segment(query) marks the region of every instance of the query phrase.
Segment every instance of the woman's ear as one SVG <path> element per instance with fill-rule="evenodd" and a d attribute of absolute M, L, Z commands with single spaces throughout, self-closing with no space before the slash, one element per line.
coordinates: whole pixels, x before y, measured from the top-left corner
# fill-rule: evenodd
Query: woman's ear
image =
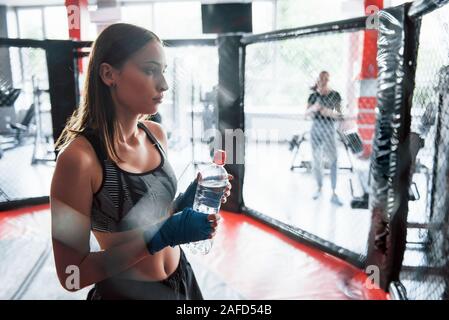
<path fill-rule="evenodd" d="M 115 85 L 115 80 L 116 82 L 114 69 L 110 64 L 106 63 L 101 63 L 100 65 L 99 74 L 104 84 L 108 86 L 109 87 L 114 87 Z"/>

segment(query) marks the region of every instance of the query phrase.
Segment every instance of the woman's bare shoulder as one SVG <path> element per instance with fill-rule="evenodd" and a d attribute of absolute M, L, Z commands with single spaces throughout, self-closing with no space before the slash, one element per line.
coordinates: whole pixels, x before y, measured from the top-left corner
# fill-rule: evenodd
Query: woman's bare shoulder
<path fill-rule="evenodd" d="M 90 143 L 84 136 L 80 135 L 73 140 L 63 149 L 58 153 L 57 163 L 61 163 L 66 164 L 78 166 L 89 167 L 95 164 L 96 158 L 95 151 Z"/>
<path fill-rule="evenodd" d="M 58 155 L 55 169 L 52 180 L 50 193 L 51 201 L 55 202 L 55 199 L 65 204 L 79 212 L 89 216 L 90 212 L 92 195 L 100 183 L 101 173 L 101 169 L 96 159 L 95 151 L 85 137 L 77 137 L 68 144 Z"/>

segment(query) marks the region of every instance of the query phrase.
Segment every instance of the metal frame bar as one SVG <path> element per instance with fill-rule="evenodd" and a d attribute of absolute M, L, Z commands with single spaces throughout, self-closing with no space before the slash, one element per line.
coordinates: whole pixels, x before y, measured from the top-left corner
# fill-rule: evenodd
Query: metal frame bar
<path fill-rule="evenodd" d="M 248 45 L 256 43 L 278 41 L 307 36 L 324 33 L 334 33 L 350 31 L 365 30 L 366 28 L 366 21 L 367 17 L 360 17 L 333 22 L 332 22 L 297 28 L 284 29 L 260 34 L 243 36 L 241 43 L 244 45 Z"/>
<path fill-rule="evenodd" d="M 349 250 L 334 244 L 300 228 L 284 223 L 276 219 L 270 217 L 256 210 L 243 206 L 242 209 L 242 213 L 280 232 L 290 238 L 311 247 L 330 254 L 359 268 L 363 268 L 365 264 L 365 258 L 363 255 L 359 255 Z"/>
<path fill-rule="evenodd" d="M 43 197 L 30 198 L 18 200 L 13 200 L 5 202 L 0 202 L 0 212 L 10 210 L 17 209 L 21 207 L 45 204 L 49 203 L 49 196 L 41 196 Z"/>
<path fill-rule="evenodd" d="M 412 2 L 412 4 L 408 13 L 409 16 L 415 18 L 419 18 L 449 3 L 449 0 L 416 0 Z"/>

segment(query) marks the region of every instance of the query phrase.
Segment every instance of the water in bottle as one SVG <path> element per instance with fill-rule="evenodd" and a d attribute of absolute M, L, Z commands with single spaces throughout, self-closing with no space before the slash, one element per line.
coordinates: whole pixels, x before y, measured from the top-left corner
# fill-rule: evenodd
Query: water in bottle
<path fill-rule="evenodd" d="M 228 175 L 223 166 L 224 166 L 226 159 L 226 153 L 222 150 L 217 150 L 214 155 L 214 161 L 204 169 L 200 171 L 201 175 L 200 181 L 199 179 L 194 202 L 193 209 L 208 215 L 211 214 L 216 214 L 219 212 L 221 204 L 221 200 L 228 182 Z M 212 239 L 208 239 L 206 240 L 193 243 L 189 246 L 192 253 L 196 253 L 207 254 L 210 250 L 212 246 Z"/>

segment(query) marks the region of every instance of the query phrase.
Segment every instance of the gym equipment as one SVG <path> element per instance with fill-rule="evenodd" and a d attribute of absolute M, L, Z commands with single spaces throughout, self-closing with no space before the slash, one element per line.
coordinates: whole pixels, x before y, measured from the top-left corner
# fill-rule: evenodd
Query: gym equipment
<path fill-rule="evenodd" d="M 12 106 L 17 99 L 21 91 L 20 89 L 16 89 L 11 86 L 6 80 L 0 79 L 0 107 L 5 107 Z"/>
<path fill-rule="evenodd" d="M 47 147 L 51 145 L 50 139 L 52 135 L 46 134 L 48 135 L 43 134 L 41 102 L 41 94 L 48 91 L 39 88 L 35 76 L 32 76 L 33 96 L 33 102 L 30 106 L 21 122 L 8 122 L 7 127 L 11 130 L 11 134 L 2 135 L 0 142 L 0 158 L 2 158 L 4 152 L 18 147 L 24 144 L 27 137 L 34 137 L 32 158 L 31 162 L 33 165 L 42 162 L 50 162 L 55 160 L 53 150 L 44 150 L 44 156 L 39 156 L 42 152 L 42 139 L 46 140 L 44 144 Z M 10 106 L 15 102 L 19 95 L 22 89 L 13 89 L 4 81 L 0 81 L 0 102 L 2 102 L 1 106 Z"/>
<path fill-rule="evenodd" d="M 289 147 L 290 151 L 296 150 L 293 156 L 290 169 L 292 171 L 298 168 L 305 168 L 307 172 L 310 172 L 312 168 L 312 164 L 310 160 L 302 160 L 296 165 L 298 154 L 299 156 L 301 146 L 305 141 L 310 140 L 310 132 L 308 131 L 298 135 L 294 135 L 292 139 L 289 142 Z M 345 148 L 346 153 L 350 164 L 349 166 L 340 166 L 339 169 L 342 170 L 348 170 L 353 173 L 353 164 L 351 156 L 349 150 L 356 154 L 363 150 L 360 137 L 355 133 L 351 133 L 350 139 L 338 130 L 336 130 L 338 134 L 338 140 L 341 141 Z"/>
<path fill-rule="evenodd" d="M 35 116 L 35 108 L 34 104 L 31 104 L 21 122 L 14 123 L 8 121 L 7 126 L 12 132 L 9 134 L 4 134 L 1 136 L 0 149 L 0 159 L 5 151 L 13 149 L 24 144 L 26 137 L 30 136 L 31 132 L 31 128 L 33 124 L 33 120 Z"/>
<path fill-rule="evenodd" d="M 351 151 L 355 155 L 359 154 L 363 152 L 363 144 L 361 139 L 358 133 L 356 132 L 343 132 L 339 130 L 337 130 L 338 134 L 339 134 L 342 141 Z"/>
<path fill-rule="evenodd" d="M 33 93 L 35 110 L 36 129 L 35 134 L 34 144 L 31 163 L 32 165 L 40 163 L 54 162 L 55 158 L 55 154 L 52 145 L 49 149 L 51 135 L 47 135 L 43 134 L 42 125 L 41 97 L 42 93 L 50 91 L 48 90 L 40 89 L 38 85 L 38 81 L 34 75 L 32 78 L 33 89 Z M 48 149 L 42 150 L 43 145 Z M 45 139 L 44 145 L 41 140 Z"/>
<path fill-rule="evenodd" d="M 15 102 L 20 95 L 21 89 L 17 89 L 13 88 L 11 84 L 7 81 L 3 79 L 0 79 L 0 107 L 11 107 Z M 16 134 L 12 136 L 12 141 L 3 135 L 0 139 L 0 158 L 2 158 L 5 150 L 12 148 L 16 145 L 16 141 L 20 142 L 20 137 L 21 139 L 20 133 L 22 128 L 21 124 L 9 124 L 9 127 L 16 130 Z"/>

